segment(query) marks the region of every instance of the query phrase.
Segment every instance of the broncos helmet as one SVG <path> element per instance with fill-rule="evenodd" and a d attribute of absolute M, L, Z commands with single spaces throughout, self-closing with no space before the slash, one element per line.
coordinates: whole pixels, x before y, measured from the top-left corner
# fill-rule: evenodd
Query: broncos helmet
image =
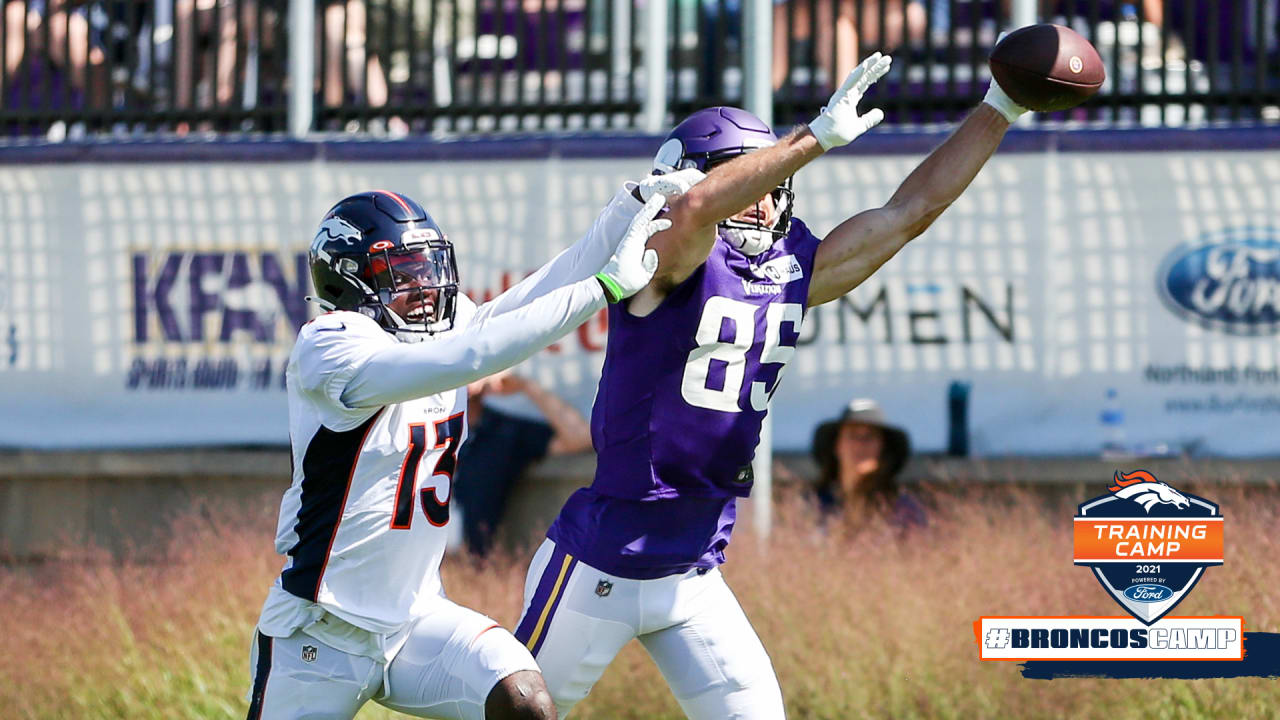
<path fill-rule="evenodd" d="M 398 193 L 379 190 L 355 194 L 341 200 L 326 213 L 309 249 L 309 262 L 316 295 L 313 299 L 328 310 L 357 311 L 377 321 L 382 327 L 404 339 L 417 339 L 452 328 L 456 307 L 458 276 L 453 247 L 440 227 L 418 203 Z"/>
<path fill-rule="evenodd" d="M 716 165 L 748 152 L 775 144 L 778 138 L 764 122 L 748 111 L 728 106 L 718 106 L 696 111 L 673 129 L 656 154 L 654 161 L 654 172 L 660 174 L 693 167 L 706 172 Z M 773 190 L 777 218 L 769 228 L 758 222 L 747 222 L 728 219 L 718 223 L 725 237 L 748 256 L 758 255 L 789 232 L 793 207 L 792 178 L 788 178 Z"/>

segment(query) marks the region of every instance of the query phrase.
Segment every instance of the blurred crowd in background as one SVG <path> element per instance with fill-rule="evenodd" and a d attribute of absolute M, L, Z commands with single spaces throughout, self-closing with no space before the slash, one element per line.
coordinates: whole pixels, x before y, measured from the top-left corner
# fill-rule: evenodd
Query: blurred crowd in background
<path fill-rule="evenodd" d="M 396 136 L 409 133 L 634 128 L 643 98 L 645 0 L 321 0 L 315 5 L 313 129 Z M 289 4 L 283 0 L 7 0 L 3 15 L 0 119 L 8 136 L 73 137 L 86 134 L 188 133 L 194 130 L 274 132 L 284 131 L 289 79 Z M 1280 121 L 1280 0 L 1038 0 L 1039 19 L 1071 25 L 1093 41 L 1108 65 L 1108 84 L 1090 108 L 1057 119 L 1172 125 L 1219 120 Z M 1001 31 L 1009 28 L 1012 0 L 773 0 L 772 81 L 777 121 L 787 122 L 813 112 L 860 57 L 877 50 L 895 53 L 894 71 L 879 89 L 891 124 L 949 121 L 979 98 L 986 81 L 985 56 Z M 743 96 L 742 0 L 671 0 L 668 9 L 670 111 L 676 116 L 709 104 L 740 104 Z"/>

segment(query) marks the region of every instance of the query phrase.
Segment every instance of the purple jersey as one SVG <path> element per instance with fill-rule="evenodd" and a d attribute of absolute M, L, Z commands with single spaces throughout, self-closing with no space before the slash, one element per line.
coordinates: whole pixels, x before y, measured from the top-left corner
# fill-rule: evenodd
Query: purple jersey
<path fill-rule="evenodd" d="M 735 498 L 748 496 L 752 483 L 751 465 L 769 399 L 794 351 L 804 314 L 818 240 L 800 220 L 793 220 L 788 235 L 754 258 L 748 258 L 722 239 L 715 242 L 707 260 L 648 316 L 635 318 L 618 305 L 609 307 L 609 339 L 592 418 L 593 444 L 598 456 L 594 483 L 572 495 L 547 536 L 585 563 L 618 576 L 645 579 L 683 572 L 693 567 L 710 568 L 721 562 L 735 519 Z"/>

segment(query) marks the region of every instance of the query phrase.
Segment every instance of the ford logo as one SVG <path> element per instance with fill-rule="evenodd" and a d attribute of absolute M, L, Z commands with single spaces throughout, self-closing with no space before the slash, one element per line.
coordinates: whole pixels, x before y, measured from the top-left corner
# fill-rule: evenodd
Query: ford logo
<path fill-rule="evenodd" d="M 1160 585 L 1142 584 L 1131 586 L 1124 591 L 1124 596 L 1136 602 L 1153 603 L 1169 599 L 1173 593 L 1169 588 Z"/>
<path fill-rule="evenodd" d="M 1158 294 L 1170 310 L 1184 319 L 1215 330 L 1242 335 L 1275 334 L 1280 331 L 1280 228 L 1236 228 L 1209 235 L 1196 242 L 1178 247 L 1165 256 L 1157 275 Z"/>

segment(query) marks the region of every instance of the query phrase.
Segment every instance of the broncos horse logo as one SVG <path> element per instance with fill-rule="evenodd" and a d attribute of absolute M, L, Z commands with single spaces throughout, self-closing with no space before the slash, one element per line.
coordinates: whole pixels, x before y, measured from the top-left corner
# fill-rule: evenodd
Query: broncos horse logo
<path fill-rule="evenodd" d="M 1138 470 L 1131 473 L 1121 474 L 1117 470 L 1113 478 L 1115 484 L 1107 489 L 1120 498 L 1131 500 L 1143 506 L 1144 510 L 1149 513 L 1152 507 L 1158 504 L 1170 504 L 1180 509 L 1190 507 L 1190 501 L 1185 496 L 1169 485 L 1156 479 L 1150 472 Z"/>
<path fill-rule="evenodd" d="M 313 245 L 318 247 L 328 240 L 342 240 L 350 246 L 362 239 L 362 234 L 360 230 L 341 217 L 328 217 L 321 224 L 313 241 Z"/>

